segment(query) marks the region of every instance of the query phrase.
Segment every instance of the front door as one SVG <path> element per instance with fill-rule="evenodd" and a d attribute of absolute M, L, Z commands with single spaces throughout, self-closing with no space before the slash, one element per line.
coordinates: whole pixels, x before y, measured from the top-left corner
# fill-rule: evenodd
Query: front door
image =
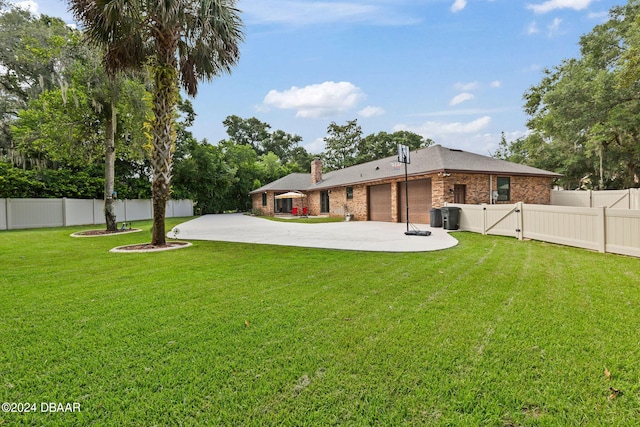
<path fill-rule="evenodd" d="M 454 203 L 457 204 L 465 204 L 466 202 L 466 185 L 456 184 L 454 186 Z"/>
<path fill-rule="evenodd" d="M 329 213 L 329 195 L 328 191 L 321 191 L 320 194 L 320 209 L 321 213 Z"/>

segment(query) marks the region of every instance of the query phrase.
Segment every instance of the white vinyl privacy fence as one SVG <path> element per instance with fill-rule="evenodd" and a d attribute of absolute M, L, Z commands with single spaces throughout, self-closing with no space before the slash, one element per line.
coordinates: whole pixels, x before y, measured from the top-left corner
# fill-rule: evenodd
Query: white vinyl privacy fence
<path fill-rule="evenodd" d="M 553 190 L 551 193 L 551 205 L 585 207 L 603 207 L 622 209 L 640 209 L 640 189 L 592 191 L 593 190 L 581 191 Z"/>
<path fill-rule="evenodd" d="M 80 225 L 97 224 L 105 224 L 104 211 L 104 201 L 99 199 L 73 199 L 64 198 L 60 199 L 0 199 L 0 230 Z M 117 222 L 127 222 L 151 219 L 153 215 L 152 200 L 115 200 L 114 204 Z M 184 217 L 193 216 L 193 204 L 191 200 L 168 200 L 166 210 L 166 217 Z"/>
<path fill-rule="evenodd" d="M 520 239 L 531 239 L 600 251 L 640 257 L 640 210 L 619 209 L 600 207 L 596 208 L 537 205 L 518 203 L 512 205 L 447 205 L 461 208 L 460 217 L 460 230 L 469 231 L 485 234 L 510 236 Z"/>

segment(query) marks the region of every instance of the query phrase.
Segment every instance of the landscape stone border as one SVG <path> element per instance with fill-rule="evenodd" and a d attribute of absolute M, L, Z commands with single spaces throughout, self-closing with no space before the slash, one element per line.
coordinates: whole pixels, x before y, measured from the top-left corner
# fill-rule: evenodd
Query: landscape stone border
<path fill-rule="evenodd" d="M 134 228 L 115 232 L 105 232 L 107 231 L 102 229 L 98 230 L 87 230 L 83 231 L 75 232 L 70 235 L 72 237 L 77 237 L 82 238 L 89 237 L 93 237 L 112 236 L 121 235 L 138 232 L 142 231 L 142 229 Z M 85 233 L 91 233 L 95 231 L 95 234 L 82 234 Z M 103 233 L 97 233 L 101 231 Z"/>
<path fill-rule="evenodd" d="M 160 247 L 149 244 L 151 243 L 133 244 L 125 245 L 113 248 L 108 252 L 117 253 L 134 253 L 157 252 L 180 249 L 185 248 L 192 246 L 192 243 L 183 241 L 171 241 L 166 243 L 166 245 Z"/>

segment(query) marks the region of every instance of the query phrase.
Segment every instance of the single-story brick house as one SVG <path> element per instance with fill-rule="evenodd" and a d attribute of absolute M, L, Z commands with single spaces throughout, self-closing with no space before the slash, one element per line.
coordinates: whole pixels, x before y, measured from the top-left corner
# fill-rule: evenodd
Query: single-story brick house
<path fill-rule="evenodd" d="M 442 207 L 445 202 L 474 204 L 507 203 L 523 202 L 533 204 L 550 204 L 552 178 L 561 176 L 552 172 L 485 156 L 436 145 L 411 152 L 407 170 L 408 182 L 409 218 L 412 223 L 429 224 L 431 208 Z M 310 215 L 344 216 L 351 213 L 354 219 L 396 222 L 406 222 L 405 197 L 405 173 L 404 164 L 398 162 L 395 156 L 322 174 L 322 162 L 318 158 L 312 162 L 310 174 L 293 173 L 250 192 L 253 210 L 267 216 L 291 212 L 294 207 L 300 212 L 306 206 Z M 307 196 L 297 199 L 276 199 L 275 196 L 294 190 Z"/>

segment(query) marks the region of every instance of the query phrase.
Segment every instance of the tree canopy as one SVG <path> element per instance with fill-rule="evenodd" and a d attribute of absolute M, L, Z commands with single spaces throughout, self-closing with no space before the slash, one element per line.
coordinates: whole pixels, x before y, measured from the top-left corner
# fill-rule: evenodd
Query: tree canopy
<path fill-rule="evenodd" d="M 554 68 L 545 70 L 542 81 L 525 92 L 525 111 L 530 117 L 527 125 L 531 131 L 529 135 L 510 144 L 503 141 L 497 155 L 504 158 L 555 171 L 564 174 L 559 181 L 566 188 L 584 188 L 613 189 L 637 186 L 640 173 L 640 69 L 636 54 L 640 48 L 640 0 L 631 0 L 627 5 L 614 7 L 607 22 L 596 27 L 580 38 L 580 57 L 567 59 Z"/>
<path fill-rule="evenodd" d="M 170 193 L 173 155 L 175 144 L 174 116 L 179 96 L 179 84 L 191 96 L 196 96 L 199 81 L 211 79 L 223 73 L 229 73 L 239 60 L 239 44 L 243 39 L 242 24 L 235 0 L 167 0 L 159 2 L 151 0 L 70 0 L 70 8 L 76 18 L 83 23 L 88 40 L 105 49 L 104 64 L 109 73 L 127 70 L 142 70 L 145 66 L 150 66 L 153 83 L 153 119 L 150 127 L 151 145 L 153 216 L 152 245 L 164 246 L 166 242 L 165 229 L 165 212 Z"/>
<path fill-rule="evenodd" d="M 16 153 L 12 141 L 10 128 L 19 111 L 27 107 L 28 102 L 43 92 L 56 89 L 65 90 L 68 86 L 67 74 L 70 66 L 83 55 L 80 32 L 70 28 L 60 19 L 44 15 L 36 16 L 27 11 L 9 3 L 0 4 L 0 155 L 11 157 Z"/>
<path fill-rule="evenodd" d="M 381 132 L 363 137 L 363 131 L 355 118 L 344 125 L 339 125 L 332 121 L 328 127 L 325 139 L 326 149 L 322 154 L 323 166 L 329 170 L 335 170 L 391 156 L 397 153 L 397 148 L 399 144 L 407 145 L 412 151 L 432 145 L 433 141 L 409 131 L 397 131 L 393 133 Z"/>
<path fill-rule="evenodd" d="M 0 197 L 59 197 L 102 198 L 112 190 L 120 198 L 151 198 L 153 126 L 158 124 L 157 113 L 151 106 L 160 99 L 152 94 L 160 82 L 147 79 L 146 67 L 140 75 L 119 74 L 106 63 L 117 54 L 83 42 L 84 33 L 67 27 L 60 19 L 32 16 L 28 12 L 9 7 L 0 0 L 0 5 L 6 13 L 0 14 L 0 80 L 0 104 L 13 106 L 2 111 L 3 132 L 0 141 Z M 246 118 L 230 115 L 223 121 L 229 138 L 212 144 L 206 140 L 198 141 L 189 130 L 197 114 L 188 99 L 181 99 L 176 90 L 174 104 L 165 119 L 170 121 L 170 186 L 172 197 L 194 199 L 198 213 L 211 213 L 251 209 L 250 191 L 293 172 L 309 172 L 313 155 L 303 148 L 301 136 L 277 129 L 255 117 Z M 380 133 L 364 136 L 357 120 L 343 126 L 333 123 L 329 125 L 327 139 L 333 138 L 337 147 L 345 141 L 350 154 L 341 158 L 346 166 L 396 154 L 398 142 L 415 149 L 430 145 L 431 141 L 409 132 Z M 108 181 L 110 137 L 113 141 L 114 184 L 109 191 Z M 103 0 L 95 6 L 122 5 L 115 0 Z M 9 52 L 17 52 L 29 60 L 16 61 Z M 330 159 L 332 147 L 329 143 L 327 152 L 314 154 Z M 177 55 L 177 64 L 189 57 Z"/>

